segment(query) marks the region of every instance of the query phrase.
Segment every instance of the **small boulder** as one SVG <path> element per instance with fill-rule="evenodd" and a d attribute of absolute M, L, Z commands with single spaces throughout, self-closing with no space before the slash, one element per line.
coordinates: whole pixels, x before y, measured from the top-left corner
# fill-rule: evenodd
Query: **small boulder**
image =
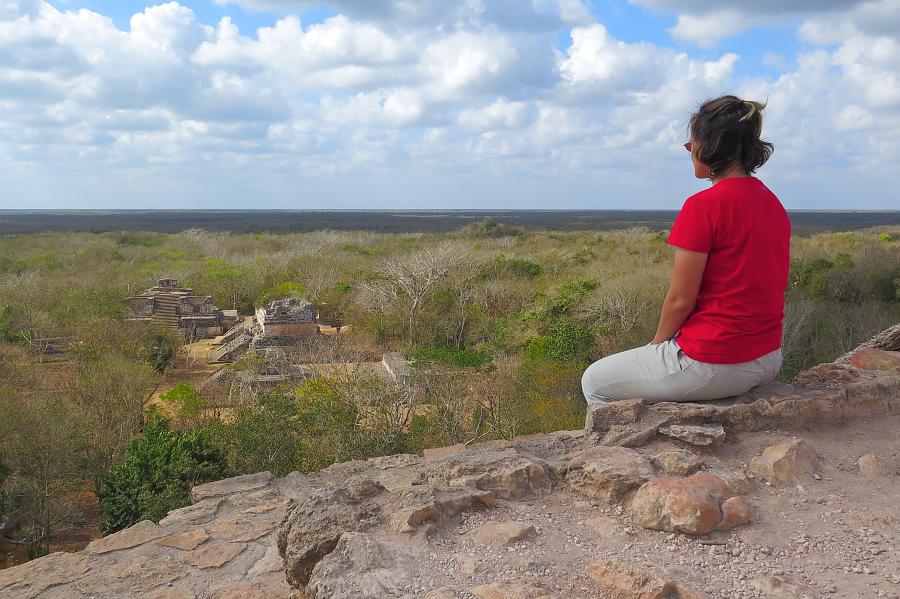
<path fill-rule="evenodd" d="M 900 373 L 900 351 L 893 351 L 881 350 L 869 347 L 860 348 L 850 359 L 849 363 L 854 366 L 864 370 L 872 370 L 885 371 L 895 373 Z"/>
<path fill-rule="evenodd" d="M 751 460 L 750 469 L 757 477 L 774 484 L 787 485 L 798 484 L 818 471 L 818 457 L 814 449 L 804 441 L 800 439 L 794 439 L 766 448 L 761 455 Z"/>
<path fill-rule="evenodd" d="M 702 467 L 703 461 L 697 456 L 690 451 L 679 449 L 661 451 L 655 454 L 650 458 L 653 464 L 664 474 L 678 476 L 686 476 L 694 473 Z"/>
<path fill-rule="evenodd" d="M 477 544 L 492 546 L 504 546 L 513 544 L 524 540 L 534 534 L 535 530 L 533 526 L 513 521 L 505 522 L 490 523 L 482 526 L 474 533 L 474 540 Z"/>
<path fill-rule="evenodd" d="M 637 422 L 644 408 L 644 399 L 631 399 L 622 401 L 613 402 L 597 405 L 589 405 L 587 409 L 585 429 L 590 432 L 604 432 L 614 425 L 623 425 Z"/>
<path fill-rule="evenodd" d="M 659 477 L 645 484 L 635 494 L 630 509 L 631 516 L 635 523 L 645 528 L 664 531 L 701 535 L 717 530 L 725 530 L 749 522 L 751 514 L 749 505 L 741 498 L 735 496 L 725 482 L 711 473 L 704 472 L 685 478 Z"/>
<path fill-rule="evenodd" d="M 659 428 L 659 433 L 672 438 L 697 446 L 711 446 L 722 442 L 726 436 L 726 432 L 721 424 L 713 425 L 672 425 Z"/>
<path fill-rule="evenodd" d="M 621 447 L 604 447 L 600 446 L 588 449 L 574 456 L 566 465 L 565 481 L 575 490 L 590 497 L 611 501 L 620 501 L 628 494 L 655 475 L 655 470 L 651 462 L 632 449 Z"/>
<path fill-rule="evenodd" d="M 389 597 L 402 597 L 416 567 L 415 556 L 411 553 L 413 546 L 401 545 L 378 539 L 366 533 L 348 532 L 341 537 L 334 550 L 317 563 L 304 590 L 304 596 L 308 599 L 385 599 Z"/>
<path fill-rule="evenodd" d="M 868 453 L 861 456 L 858 461 L 858 466 L 860 471 L 864 476 L 872 478 L 887 477 L 894 475 L 894 468 L 892 468 L 882 459 L 873 453 Z"/>
<path fill-rule="evenodd" d="M 626 562 L 613 560 L 592 562 L 585 568 L 588 574 L 605 594 L 616 599 L 703 599 L 700 595 L 671 580 L 662 577 L 656 574 Z"/>

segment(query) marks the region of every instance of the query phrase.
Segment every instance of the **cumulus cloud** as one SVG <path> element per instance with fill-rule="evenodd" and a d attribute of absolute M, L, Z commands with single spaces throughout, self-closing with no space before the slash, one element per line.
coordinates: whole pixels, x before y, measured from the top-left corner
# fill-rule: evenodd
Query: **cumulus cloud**
<path fill-rule="evenodd" d="M 0 180 L 5 190 L 31 190 L 52 171 L 60 194 L 71 188 L 80 197 L 108 197 L 109 205 L 123 206 L 121 198 L 142 198 L 152 206 L 152 188 L 166 198 L 205 198 L 210 204 L 243 190 L 265 190 L 272 204 L 295 206 L 296 189 L 347 198 L 362 208 L 375 191 L 402 202 L 451 201 L 459 188 L 474 206 L 490 207 L 492 197 L 513 205 L 545 206 L 556 185 L 565 199 L 552 205 L 586 205 L 596 196 L 593 185 L 630 206 L 676 206 L 693 185 L 682 148 L 688 116 L 700 100 L 731 91 L 768 101 L 766 131 L 778 149 L 764 172 L 781 181 L 847 180 L 896 166 L 900 151 L 900 50 L 893 26 L 900 22 L 899 0 L 829 3 L 829 11 L 813 13 L 805 2 L 758 2 L 752 15 L 744 2 L 641 0 L 650 9 L 680 11 L 673 35 L 704 46 L 744 27 L 798 13 L 798 36 L 809 49 L 798 55 L 767 58 L 776 78 L 747 77 L 738 54 L 724 50 L 681 51 L 656 43 L 623 40 L 592 16 L 582 0 L 422 0 L 335 0 L 337 15 L 318 22 L 304 22 L 307 1 L 236 0 L 247 9 L 280 10 L 271 25 L 250 32 L 229 18 L 203 23 L 186 3 L 168 2 L 137 12 L 123 30 L 103 14 L 87 10 L 63 10 L 41 0 L 0 1 Z M 21 206 L 26 195 L 5 195 L 0 207 Z"/>

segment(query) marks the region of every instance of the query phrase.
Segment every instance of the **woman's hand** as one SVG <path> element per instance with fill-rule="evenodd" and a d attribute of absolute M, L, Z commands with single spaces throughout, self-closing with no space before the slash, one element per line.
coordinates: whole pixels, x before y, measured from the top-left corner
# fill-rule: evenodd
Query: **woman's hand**
<path fill-rule="evenodd" d="M 707 260 L 708 254 L 688 250 L 676 247 L 671 283 L 663 305 L 657 332 L 650 344 L 654 345 L 672 339 L 693 310 L 695 306 Z"/>

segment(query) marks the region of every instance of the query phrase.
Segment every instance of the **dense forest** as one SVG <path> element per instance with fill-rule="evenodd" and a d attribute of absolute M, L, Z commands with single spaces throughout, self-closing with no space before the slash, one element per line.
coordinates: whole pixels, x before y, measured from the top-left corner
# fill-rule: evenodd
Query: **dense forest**
<path fill-rule="evenodd" d="M 667 232 L 636 228 L 618 231 L 532 232 L 486 219 L 448 234 L 385 234 L 323 231 L 299 234 L 229 234 L 192 230 L 174 234 L 146 232 L 29 234 L 0 237 L 0 517 L 4 543 L 15 539 L 31 558 L 49 551 L 59 531 L 85 522 L 85 495 L 100 497 L 101 531 L 110 532 L 185 504 L 191 485 L 241 473 L 311 471 L 337 461 L 582 426 L 584 409 L 579 376 L 589 361 L 651 340 L 667 285 L 673 251 L 665 242 Z M 172 277 L 201 294 L 214 296 L 217 306 L 247 314 L 268 300 L 292 296 L 306 297 L 349 327 L 350 332 L 308 347 L 309 359 L 352 364 L 396 350 L 413 363 L 408 382 L 385 381 L 360 369 L 340 369 L 275 389 L 252 402 L 214 410 L 197 387 L 183 383 L 164 395 L 167 410 L 146 401 L 177 363 L 184 340 L 170 330 L 129 321 L 124 298 L 152 286 L 160 277 Z M 900 230 L 885 227 L 846 233 L 824 233 L 794 238 L 785 323 L 783 380 L 816 363 L 830 360 L 900 319 Z M 228 369 L 253 369 L 257 358 L 249 354 Z"/>

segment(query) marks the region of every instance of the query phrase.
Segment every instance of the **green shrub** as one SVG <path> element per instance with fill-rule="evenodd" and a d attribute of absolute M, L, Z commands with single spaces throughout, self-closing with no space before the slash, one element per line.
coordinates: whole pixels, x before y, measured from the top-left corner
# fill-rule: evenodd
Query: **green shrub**
<path fill-rule="evenodd" d="M 126 528 L 146 519 L 158 521 L 170 511 L 189 504 L 189 494 L 192 486 L 224 478 L 229 474 L 224 453 L 206 429 L 172 430 L 166 420 L 152 413 L 142 434 L 131 442 L 126 451 L 124 463 L 114 468 L 102 481 L 98 495 L 102 514 L 101 530 L 106 534 Z"/>
<path fill-rule="evenodd" d="M 198 415 L 202 410 L 204 406 L 203 399 L 192 385 L 185 383 L 179 383 L 173 388 L 160 395 L 161 400 L 173 406 L 180 417 L 189 417 Z"/>
<path fill-rule="evenodd" d="M 509 258 L 503 255 L 500 255 L 495 258 L 494 264 L 496 269 L 499 273 L 521 278 L 533 278 L 541 274 L 542 268 L 540 264 L 528 258 Z"/>
<path fill-rule="evenodd" d="M 273 300 L 294 297 L 305 297 L 307 292 L 304 286 L 298 283 L 292 282 L 283 282 L 267 290 L 257 298 L 256 305 L 264 305 Z"/>
<path fill-rule="evenodd" d="M 415 366 L 433 363 L 439 363 L 462 368 L 478 368 L 492 361 L 490 353 L 474 351 L 462 348 L 446 347 L 444 348 L 436 348 L 420 349 L 415 352 L 413 365 Z"/>
<path fill-rule="evenodd" d="M 522 236 L 524 233 L 522 229 L 506 223 L 499 223 L 490 217 L 478 222 L 465 226 L 462 231 L 465 236 L 476 238 L 496 238 L 514 236 Z"/>

